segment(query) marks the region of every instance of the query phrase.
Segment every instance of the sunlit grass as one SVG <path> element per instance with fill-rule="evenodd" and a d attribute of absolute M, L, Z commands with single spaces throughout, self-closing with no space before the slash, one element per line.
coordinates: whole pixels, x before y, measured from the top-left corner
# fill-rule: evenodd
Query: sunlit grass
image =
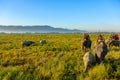
<path fill-rule="evenodd" d="M 81 46 L 82 34 L 0 34 L 0 80 L 108 80 L 112 79 L 113 80 L 119 80 L 120 76 L 120 51 L 118 48 L 114 47 L 109 51 L 105 58 L 106 60 L 106 62 L 99 65 L 94 65 L 89 71 L 85 73 L 83 72 L 84 68 L 83 62 L 82 58 L 84 54 L 85 53 L 81 51 Z M 35 45 L 32 45 L 28 47 L 22 47 L 21 44 L 22 41 L 26 41 L 27 40 L 31 40 L 35 42 Z M 92 49 L 88 51 L 90 51 L 93 53 L 94 44 L 96 40 L 97 35 L 95 34 L 90 34 L 90 35 L 92 42 Z M 47 43 L 48 44 L 42 45 L 40 45 L 39 41 L 42 39 L 46 39 Z M 106 39 L 109 37 L 108 34 L 103 34 L 104 38 Z"/>

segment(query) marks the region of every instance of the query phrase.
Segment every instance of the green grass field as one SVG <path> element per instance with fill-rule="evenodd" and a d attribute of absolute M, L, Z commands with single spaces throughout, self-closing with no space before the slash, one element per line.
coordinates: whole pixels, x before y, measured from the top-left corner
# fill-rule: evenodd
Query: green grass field
<path fill-rule="evenodd" d="M 92 67 L 88 72 L 84 73 L 83 70 L 84 70 L 83 57 L 84 53 L 81 50 L 81 46 L 82 34 L 0 34 L 0 80 L 119 80 L 120 78 L 120 51 L 118 48 L 114 47 L 109 51 L 105 58 L 106 59 L 106 63 L 102 63 L 99 65 L 92 66 Z M 21 47 L 21 42 L 26 40 L 31 40 L 35 42 L 37 43 L 28 47 Z M 97 34 L 90 34 L 90 35 L 92 42 L 92 48 L 91 52 L 93 52 L 94 43 L 95 43 L 97 36 Z M 42 39 L 46 39 L 47 42 L 48 43 L 42 46 L 39 42 Z M 109 36 L 109 34 L 103 34 L 103 36 L 106 40 Z"/>

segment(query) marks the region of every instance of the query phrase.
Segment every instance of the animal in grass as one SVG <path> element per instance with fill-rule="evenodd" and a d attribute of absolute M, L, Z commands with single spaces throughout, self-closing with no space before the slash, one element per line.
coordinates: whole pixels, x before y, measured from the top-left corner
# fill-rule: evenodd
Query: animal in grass
<path fill-rule="evenodd" d="M 110 49 L 112 46 L 120 47 L 120 43 L 118 34 L 111 34 L 109 40 L 108 38 L 107 43 Z"/>
<path fill-rule="evenodd" d="M 108 52 L 108 50 L 107 46 L 104 41 L 102 42 L 101 42 L 95 46 L 94 53 L 95 51 L 95 59 L 98 64 L 100 64 L 103 60 L 104 62 L 104 59 L 105 57 Z"/>
<path fill-rule="evenodd" d="M 89 68 L 93 65 L 95 61 L 94 56 L 91 52 L 86 52 L 83 57 L 84 66 L 85 68 L 84 67 L 84 72 L 88 71 Z"/>
<path fill-rule="evenodd" d="M 120 41 L 119 40 L 109 41 L 108 39 L 107 43 L 110 49 L 112 46 L 120 47 Z"/>
<path fill-rule="evenodd" d="M 30 41 L 25 41 L 21 42 L 21 45 L 24 46 L 29 46 L 35 43 L 36 42 Z"/>
<path fill-rule="evenodd" d="M 82 47 L 82 51 L 86 52 L 88 50 L 86 49 L 91 49 L 92 40 L 91 42 L 89 34 L 85 33 L 83 36 Z"/>
<path fill-rule="evenodd" d="M 40 44 L 42 45 L 46 44 L 46 40 L 44 39 L 42 40 L 40 40 Z"/>
<path fill-rule="evenodd" d="M 96 44 L 100 44 L 100 43 L 105 41 L 102 35 L 100 34 L 98 34 L 96 42 Z"/>

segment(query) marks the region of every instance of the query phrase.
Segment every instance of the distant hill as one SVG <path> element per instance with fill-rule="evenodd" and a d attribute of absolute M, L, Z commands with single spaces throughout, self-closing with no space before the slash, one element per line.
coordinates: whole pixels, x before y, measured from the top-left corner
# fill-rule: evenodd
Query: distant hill
<path fill-rule="evenodd" d="M 61 28 L 56 28 L 46 25 L 40 26 L 42 25 L 25 26 L 18 26 L 10 25 L 8 26 L 0 25 L 0 32 L 3 33 L 80 33 L 87 32 L 85 30 L 81 30 L 73 29 L 73 30 Z"/>

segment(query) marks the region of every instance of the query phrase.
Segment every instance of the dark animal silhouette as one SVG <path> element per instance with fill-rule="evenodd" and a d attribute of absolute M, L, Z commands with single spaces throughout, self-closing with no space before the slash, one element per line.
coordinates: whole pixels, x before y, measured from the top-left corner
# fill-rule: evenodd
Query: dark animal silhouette
<path fill-rule="evenodd" d="M 97 63 L 100 64 L 103 60 L 104 62 L 104 59 L 108 51 L 107 44 L 106 46 L 105 42 L 101 42 L 100 44 L 96 45 L 94 50 L 95 54 L 95 58 Z"/>
<path fill-rule="evenodd" d="M 91 52 L 86 52 L 83 57 L 84 65 L 85 69 L 84 70 L 85 73 L 88 69 L 89 68 L 90 68 L 92 64 L 94 64 L 95 61 L 94 56 Z"/>
<path fill-rule="evenodd" d="M 86 52 L 88 50 L 86 49 L 91 49 L 91 46 L 92 42 L 89 38 L 88 40 L 86 39 L 82 41 L 82 51 Z"/>
<path fill-rule="evenodd" d="M 22 47 L 25 46 L 29 46 L 35 43 L 36 42 L 30 41 L 25 41 L 21 42 Z"/>
<path fill-rule="evenodd" d="M 118 40 L 108 40 L 107 43 L 110 49 L 112 46 L 120 47 L 120 41 Z"/>

